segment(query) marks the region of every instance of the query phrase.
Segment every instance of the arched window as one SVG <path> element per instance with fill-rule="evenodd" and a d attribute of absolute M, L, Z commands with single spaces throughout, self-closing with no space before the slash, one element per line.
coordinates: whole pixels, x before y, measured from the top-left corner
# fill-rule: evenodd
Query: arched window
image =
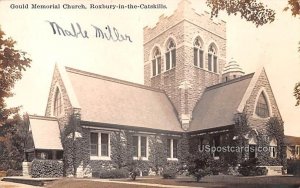
<path fill-rule="evenodd" d="M 216 48 L 214 44 L 211 44 L 208 49 L 208 70 L 211 71 L 215 72 L 216 74 L 218 71 L 218 65 L 217 60 L 218 62 L 217 52 Z"/>
<path fill-rule="evenodd" d="M 203 45 L 201 40 L 200 37 L 197 37 L 194 42 L 194 65 L 201 68 L 205 67 L 202 65 L 204 64 L 203 61 L 204 63 L 203 58 Z"/>
<path fill-rule="evenodd" d="M 57 89 L 55 95 L 54 102 L 53 115 L 56 116 L 60 115 L 62 112 L 62 100 L 61 93 L 57 87 Z"/>
<path fill-rule="evenodd" d="M 171 39 L 170 39 L 167 44 L 166 55 L 166 70 L 168 70 L 174 68 L 176 65 L 176 47 L 175 42 Z"/>
<path fill-rule="evenodd" d="M 258 115 L 260 117 L 264 118 L 269 117 L 269 110 L 268 105 L 265 94 L 262 91 L 257 101 L 256 108 L 255 113 L 256 111 L 256 115 Z"/>
<path fill-rule="evenodd" d="M 257 157 L 257 139 L 255 133 L 252 133 L 250 138 L 249 141 L 249 159 Z"/>
<path fill-rule="evenodd" d="M 156 47 L 154 50 L 154 52 L 152 58 L 152 76 L 155 76 L 161 73 L 161 54 L 160 50 Z"/>

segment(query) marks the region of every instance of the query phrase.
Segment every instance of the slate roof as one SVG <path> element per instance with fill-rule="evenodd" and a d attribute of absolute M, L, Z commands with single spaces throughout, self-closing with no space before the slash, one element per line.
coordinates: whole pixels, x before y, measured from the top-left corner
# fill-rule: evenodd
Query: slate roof
<path fill-rule="evenodd" d="M 163 91 L 155 89 L 142 85 L 116 79 L 91 73 L 67 67 L 65 69 L 75 95 L 81 109 L 81 120 L 84 121 L 128 126 L 162 130 L 182 132 L 181 126 L 176 114 L 176 111 L 168 97 Z"/>
<path fill-rule="evenodd" d="M 63 150 L 62 144 L 61 143 L 59 126 L 56 118 L 45 117 L 37 116 L 29 116 L 30 126 L 31 132 L 32 130 L 32 135 L 35 149 Z"/>
<path fill-rule="evenodd" d="M 192 116 L 192 121 L 190 126 L 189 131 L 194 131 L 217 128 L 234 124 L 234 115 L 238 112 L 237 110 L 253 77 L 254 73 L 253 73 L 235 79 L 206 88 L 202 96 L 196 105 L 193 111 Z"/>

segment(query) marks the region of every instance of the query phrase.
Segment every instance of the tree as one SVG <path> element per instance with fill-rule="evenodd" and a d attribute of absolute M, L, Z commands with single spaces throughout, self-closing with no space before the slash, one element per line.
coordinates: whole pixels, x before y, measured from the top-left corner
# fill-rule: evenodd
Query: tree
<path fill-rule="evenodd" d="M 208 6 L 212 9 L 211 14 L 212 17 L 217 17 L 220 10 L 221 11 L 226 11 L 228 15 L 233 14 L 235 15 L 240 14 L 241 18 L 254 23 L 257 27 L 269 23 L 273 22 L 275 19 L 275 11 L 271 9 L 267 8 L 267 6 L 257 0 L 221 0 L 223 1 L 217 0 L 207 0 L 206 2 Z M 300 18 L 300 0 L 287 0 L 287 6 L 282 10 L 286 11 L 290 10 L 293 16 Z M 296 98 L 296 106 L 300 105 L 300 82 L 297 82 L 294 88 L 294 95 Z M 299 43 L 298 52 L 300 52 L 300 41 Z"/>
<path fill-rule="evenodd" d="M 19 109 L 18 107 L 11 108 L 7 108 L 5 101 L 6 98 L 13 96 L 12 90 L 16 82 L 22 78 L 22 74 L 30 65 L 31 59 L 26 56 L 26 52 L 21 51 L 15 49 L 16 41 L 9 37 L 10 38 L 5 37 L 5 33 L 0 29 L 0 126 L 2 126 L 8 118 L 10 116 L 17 113 Z"/>
<path fill-rule="evenodd" d="M 1 140 L 0 143 L 2 147 L 0 155 L 0 170 L 6 170 L 10 169 L 19 170 L 21 169 L 21 165 L 24 157 L 24 152 L 25 144 L 27 136 L 28 128 L 22 118 L 17 114 L 12 118 L 10 118 L 6 121 L 4 125 L 0 127 L 1 136 L 6 139 Z"/>

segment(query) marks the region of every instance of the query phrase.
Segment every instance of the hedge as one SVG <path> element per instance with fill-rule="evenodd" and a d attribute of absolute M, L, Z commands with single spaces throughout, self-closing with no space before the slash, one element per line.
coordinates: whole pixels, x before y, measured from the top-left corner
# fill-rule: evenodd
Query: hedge
<path fill-rule="evenodd" d="M 34 159 L 32 163 L 31 174 L 33 178 L 50 177 L 62 177 L 63 175 L 63 162 L 58 160 L 38 160 Z"/>

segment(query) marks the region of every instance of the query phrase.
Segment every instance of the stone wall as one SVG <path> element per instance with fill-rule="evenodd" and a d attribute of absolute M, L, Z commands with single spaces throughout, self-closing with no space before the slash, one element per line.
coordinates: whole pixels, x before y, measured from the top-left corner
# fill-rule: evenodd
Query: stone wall
<path fill-rule="evenodd" d="M 191 7 L 190 1 L 182 1 L 178 6 L 177 10 L 170 17 L 161 16 L 156 26 L 152 28 L 148 27 L 144 28 L 144 84 L 150 86 L 164 90 L 172 102 L 179 115 L 179 119 L 184 114 L 191 114 L 192 111 L 196 103 L 200 98 L 205 88 L 212 85 L 219 83 L 221 79 L 221 73 L 226 62 L 226 29 L 225 22 L 221 21 L 217 23 L 211 19 L 209 13 L 197 14 Z M 165 70 L 165 59 L 166 45 L 169 38 L 172 38 L 176 44 L 176 68 L 166 71 Z M 194 58 L 193 49 L 193 45 L 194 39 L 198 36 L 203 40 L 204 62 L 204 68 L 202 69 L 195 67 L 193 62 Z M 208 70 L 208 56 L 207 54 L 209 45 L 213 43 L 217 46 L 218 65 L 218 73 L 214 73 Z M 156 46 L 159 48 L 162 56 L 161 60 L 162 74 L 152 77 L 151 64 L 153 50 Z M 183 91 L 178 87 L 184 82 L 191 84 L 191 88 L 187 91 Z"/>

